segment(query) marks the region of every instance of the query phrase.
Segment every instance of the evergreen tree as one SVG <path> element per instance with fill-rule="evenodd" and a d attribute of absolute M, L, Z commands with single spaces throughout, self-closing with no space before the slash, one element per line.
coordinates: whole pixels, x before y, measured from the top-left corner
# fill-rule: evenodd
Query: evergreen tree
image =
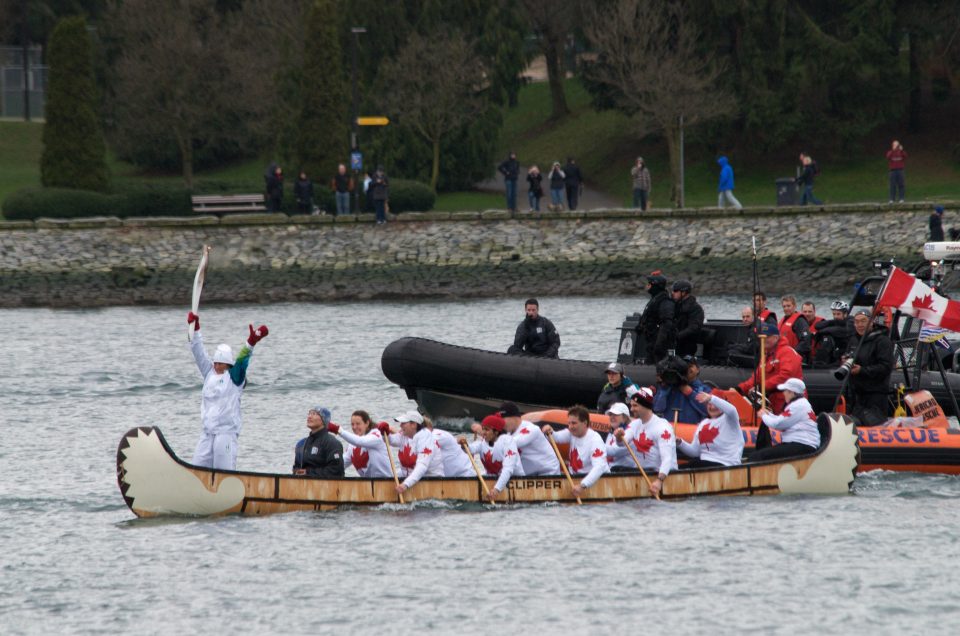
<path fill-rule="evenodd" d="M 43 153 L 41 159 L 41 181 L 43 185 L 103 191 L 108 187 L 108 173 L 105 160 L 105 145 L 96 106 L 97 100 L 92 63 L 92 50 L 85 20 L 81 17 L 69 17 L 61 20 L 52 32 L 47 51 L 47 59 L 50 70 L 46 106 L 46 123 L 43 130 Z"/>
<path fill-rule="evenodd" d="M 349 93 L 343 71 L 340 32 L 344 27 L 341 23 L 335 0 L 315 0 L 307 16 L 307 32 L 300 89 L 301 102 L 294 156 L 298 163 L 296 169 L 306 171 L 311 178 L 324 177 L 334 174 L 338 163 L 344 160 L 348 151 L 348 119 L 350 115 Z"/>

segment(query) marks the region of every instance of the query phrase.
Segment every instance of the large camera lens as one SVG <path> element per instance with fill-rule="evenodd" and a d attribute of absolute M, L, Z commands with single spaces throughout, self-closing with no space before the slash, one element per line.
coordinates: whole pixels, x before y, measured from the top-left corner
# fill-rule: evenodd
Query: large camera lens
<path fill-rule="evenodd" d="M 833 372 L 834 377 L 838 380 L 843 380 L 849 374 L 851 369 L 853 365 L 853 359 L 849 359 Z"/>

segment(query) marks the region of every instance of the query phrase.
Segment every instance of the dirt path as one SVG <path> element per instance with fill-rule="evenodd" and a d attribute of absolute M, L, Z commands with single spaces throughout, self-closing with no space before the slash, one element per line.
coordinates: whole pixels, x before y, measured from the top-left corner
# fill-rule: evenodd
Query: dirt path
<path fill-rule="evenodd" d="M 623 205 L 621 201 L 614 197 L 584 184 L 577 209 L 619 208 Z M 475 185 L 476 189 L 481 191 L 499 193 L 504 195 L 504 208 L 506 208 L 504 179 L 498 172 L 495 177 L 480 182 Z M 527 184 L 525 177 L 527 170 L 527 166 L 521 166 L 520 171 L 521 177 L 518 181 L 517 208 L 523 212 L 528 209 Z M 544 174 L 544 191 L 545 195 L 541 200 L 541 210 L 545 211 L 550 201 L 549 189 Z"/>

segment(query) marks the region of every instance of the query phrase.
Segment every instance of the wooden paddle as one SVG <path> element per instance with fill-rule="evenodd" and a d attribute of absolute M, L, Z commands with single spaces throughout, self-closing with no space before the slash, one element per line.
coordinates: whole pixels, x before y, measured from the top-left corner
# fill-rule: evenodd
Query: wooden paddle
<path fill-rule="evenodd" d="M 205 272 L 208 262 L 209 254 L 212 248 L 208 245 L 204 245 L 202 249 L 202 255 L 196 271 L 192 293 L 191 309 L 192 313 L 198 315 L 200 297 L 202 292 L 205 276 Z M 195 329 L 193 323 L 188 323 L 188 342 L 192 342 L 192 337 Z"/>
<path fill-rule="evenodd" d="M 396 486 L 400 487 L 400 484 L 391 451 L 389 439 L 389 433 L 382 436 L 385 443 L 389 461 L 391 469 Z M 398 493 L 400 504 L 405 504 L 404 498 L 402 493 Z"/>
<path fill-rule="evenodd" d="M 760 409 L 764 408 L 766 401 L 766 387 L 765 364 L 766 360 L 765 343 L 767 336 L 762 334 L 758 336 L 760 343 L 760 359 L 759 363 L 760 375 Z M 768 426 L 762 422 L 762 418 L 759 418 L 758 423 L 757 438 L 755 444 L 755 449 L 759 449 L 768 447 L 772 445 L 771 435 Z"/>
<path fill-rule="evenodd" d="M 553 436 L 551 429 L 547 429 L 547 435 L 560 464 L 561 468 L 569 483 L 572 490 L 575 486 L 574 483 L 561 454 Z M 582 505 L 582 499 L 577 495 L 576 498 L 578 505 Z"/>
<path fill-rule="evenodd" d="M 653 493 L 652 482 L 643 468 L 640 461 L 631 447 L 629 442 L 625 442 L 625 445 L 628 451 L 648 486 L 651 492 Z M 660 500 L 660 494 L 659 492 L 654 495 L 657 500 Z"/>
<path fill-rule="evenodd" d="M 470 451 L 468 442 L 465 440 L 460 440 L 460 442 L 468 456 L 486 495 L 486 499 L 496 506 L 496 501 L 491 499 L 490 495 L 490 491 L 477 464 L 475 459 Z"/>

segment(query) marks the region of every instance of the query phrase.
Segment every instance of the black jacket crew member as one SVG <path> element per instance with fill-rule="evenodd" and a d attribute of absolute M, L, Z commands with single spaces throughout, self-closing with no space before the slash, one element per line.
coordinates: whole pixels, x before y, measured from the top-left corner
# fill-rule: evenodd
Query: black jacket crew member
<path fill-rule="evenodd" d="M 703 309 L 692 294 L 692 284 L 685 280 L 676 280 L 672 287 L 672 296 L 675 303 L 675 325 L 677 334 L 676 354 L 681 357 L 687 355 L 696 355 L 699 337 L 704 324 L 705 316 Z"/>
<path fill-rule="evenodd" d="M 518 325 L 513 345 L 509 347 L 507 353 L 515 355 L 522 354 L 533 355 L 550 358 L 558 358 L 558 351 L 561 344 L 559 334 L 551 321 L 544 317 L 539 315 L 539 304 L 536 298 L 530 298 L 525 303 L 526 318 Z"/>
<path fill-rule="evenodd" d="M 889 408 L 889 384 L 894 365 L 893 345 L 885 329 L 873 324 L 868 310 L 859 310 L 854 317 L 855 334 L 850 338 L 846 357 L 853 357 L 849 383 L 852 391 L 852 401 L 850 413 L 859 419 L 860 423 L 865 426 L 874 426 L 882 423 L 887 419 Z M 861 338 L 864 342 L 857 348 Z"/>
<path fill-rule="evenodd" d="M 344 477 L 343 447 L 334 435 L 327 431 L 331 415 L 330 410 L 324 407 L 318 406 L 309 411 L 307 419 L 307 426 L 310 430 L 311 434 L 297 443 L 295 454 L 294 474 L 331 478 Z"/>
<path fill-rule="evenodd" d="M 657 272 L 647 276 L 647 290 L 651 297 L 641 316 L 640 325 L 646 344 L 646 363 L 656 363 L 667 355 L 669 349 L 673 349 L 675 345 L 674 317 L 675 305 L 672 299 L 666 290 L 666 278 Z"/>

